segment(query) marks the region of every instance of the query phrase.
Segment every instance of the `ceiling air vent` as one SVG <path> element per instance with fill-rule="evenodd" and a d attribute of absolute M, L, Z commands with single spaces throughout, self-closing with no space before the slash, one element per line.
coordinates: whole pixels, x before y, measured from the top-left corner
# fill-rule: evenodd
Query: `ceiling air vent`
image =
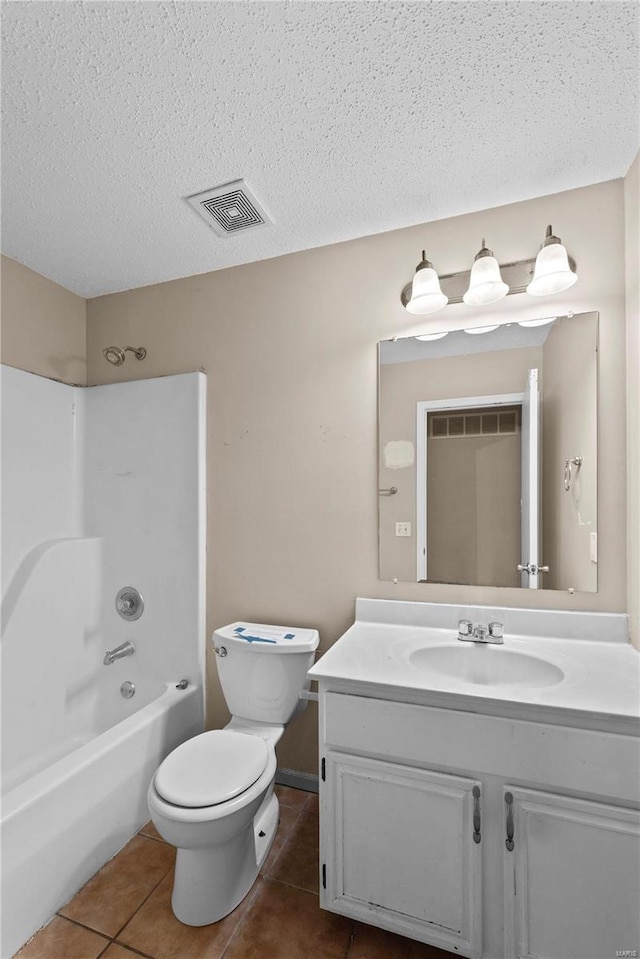
<path fill-rule="evenodd" d="M 244 180 L 240 179 L 186 198 L 189 203 L 205 220 L 218 236 L 226 237 L 272 224 L 272 220 L 250 190 Z"/>

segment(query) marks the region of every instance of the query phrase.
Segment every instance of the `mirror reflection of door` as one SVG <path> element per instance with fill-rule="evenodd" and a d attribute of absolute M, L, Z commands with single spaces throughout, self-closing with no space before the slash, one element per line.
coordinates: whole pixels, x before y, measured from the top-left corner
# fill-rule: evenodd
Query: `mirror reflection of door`
<path fill-rule="evenodd" d="M 418 546 L 418 580 L 427 582 L 518 586 L 521 580 L 516 568 L 520 561 L 521 493 L 521 444 L 522 394 L 507 394 L 502 396 L 461 398 L 449 401 L 445 407 L 427 402 L 418 404 L 424 438 L 424 456 L 418 455 L 419 470 L 422 474 L 418 492 L 424 494 L 425 504 L 418 503 L 418 516 L 424 515 L 424 525 Z M 420 471 L 421 459 L 426 469 Z"/>
<path fill-rule="evenodd" d="M 521 452 L 522 474 L 521 521 L 521 565 L 525 567 L 521 573 L 521 586 L 534 589 L 542 587 L 541 577 L 543 573 L 538 572 L 538 566 L 542 564 L 540 557 L 541 551 L 540 534 L 541 498 L 541 420 L 539 378 L 538 369 L 531 369 L 528 373 L 526 388 L 522 408 L 522 435 Z"/>

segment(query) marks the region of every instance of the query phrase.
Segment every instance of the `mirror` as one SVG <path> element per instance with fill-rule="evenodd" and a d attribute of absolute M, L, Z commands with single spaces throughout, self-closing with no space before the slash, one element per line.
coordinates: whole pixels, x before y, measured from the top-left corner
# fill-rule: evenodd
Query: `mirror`
<path fill-rule="evenodd" d="M 379 575 L 382 580 L 591 591 L 597 591 L 597 312 L 538 320 L 535 326 L 510 323 L 473 335 L 462 330 L 444 332 L 429 340 L 410 337 L 379 343 Z"/>

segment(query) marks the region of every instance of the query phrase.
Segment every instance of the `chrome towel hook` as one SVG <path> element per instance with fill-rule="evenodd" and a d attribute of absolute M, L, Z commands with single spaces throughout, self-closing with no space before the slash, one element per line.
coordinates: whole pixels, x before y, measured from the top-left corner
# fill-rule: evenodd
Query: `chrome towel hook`
<path fill-rule="evenodd" d="M 575 465 L 576 471 L 581 467 L 584 457 L 578 456 L 572 458 L 565 460 L 564 475 L 564 490 L 568 492 L 571 488 L 574 477 L 573 472 L 573 468 Z"/>

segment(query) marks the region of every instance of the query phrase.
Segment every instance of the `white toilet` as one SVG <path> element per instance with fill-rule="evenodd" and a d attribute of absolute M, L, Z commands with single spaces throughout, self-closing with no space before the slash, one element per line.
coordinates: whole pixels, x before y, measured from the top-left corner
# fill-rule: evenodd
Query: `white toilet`
<path fill-rule="evenodd" d="M 307 671 L 312 665 L 319 638 L 317 630 L 268 626 L 241 622 L 214 631 L 213 638 L 222 689 L 232 718 L 226 728 L 203 733 L 177 747 L 160 765 L 149 787 L 148 802 L 151 818 L 162 838 L 177 847 L 172 907 L 177 918 L 186 925 L 199 926 L 214 923 L 230 913 L 246 895 L 253 884 L 272 843 L 278 824 L 278 801 L 273 791 L 276 768 L 275 746 L 291 718 L 306 706 L 299 693 L 308 686 Z"/>

